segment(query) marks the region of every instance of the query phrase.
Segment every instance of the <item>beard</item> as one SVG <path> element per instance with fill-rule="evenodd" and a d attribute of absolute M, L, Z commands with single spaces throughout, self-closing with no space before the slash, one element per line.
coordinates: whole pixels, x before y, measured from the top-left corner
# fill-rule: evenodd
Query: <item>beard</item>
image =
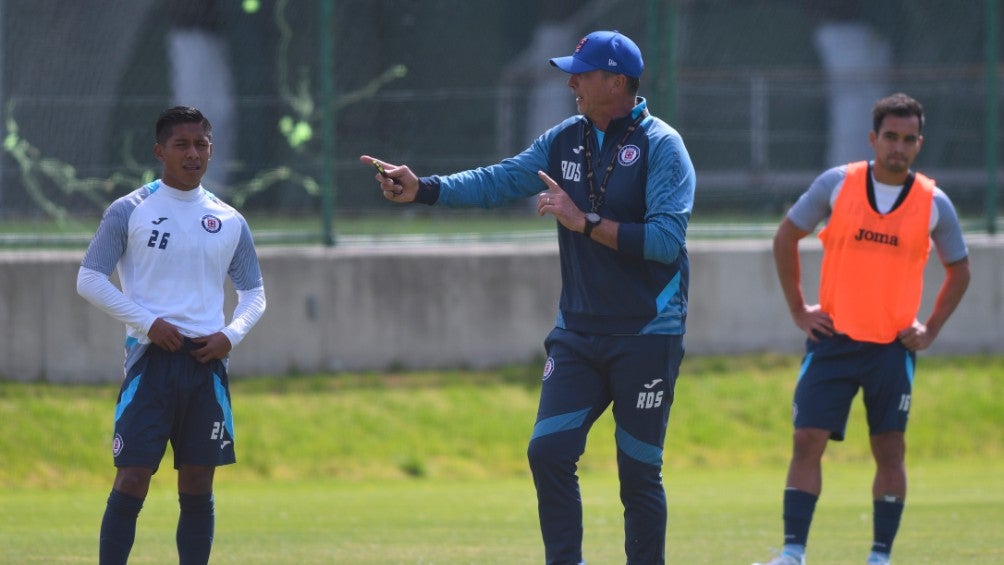
<path fill-rule="evenodd" d="M 893 157 L 888 157 L 883 160 L 883 166 L 888 172 L 901 173 L 909 171 L 910 161 L 904 157 L 898 156 Z"/>

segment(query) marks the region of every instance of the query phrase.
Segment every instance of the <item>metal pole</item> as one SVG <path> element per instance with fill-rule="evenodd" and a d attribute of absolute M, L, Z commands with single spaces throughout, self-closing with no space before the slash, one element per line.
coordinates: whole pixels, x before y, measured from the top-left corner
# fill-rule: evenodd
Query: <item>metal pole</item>
<path fill-rule="evenodd" d="M 769 87 L 767 79 L 759 73 L 750 79 L 750 145 L 751 165 L 753 170 L 758 176 L 766 173 L 769 165 Z"/>
<path fill-rule="evenodd" d="M 322 234 L 324 245 L 335 246 L 335 239 L 333 225 L 333 216 L 335 185 L 335 173 L 334 169 L 335 151 L 334 104 L 335 93 L 333 75 L 333 44 L 334 0 L 320 0 L 320 74 L 322 154 Z"/>
<path fill-rule="evenodd" d="M 0 0 L 0 124 L 6 124 L 6 102 L 3 79 L 5 72 L 5 53 L 3 29 L 5 11 L 4 0 Z M 5 173 L 3 165 L 4 159 L 0 157 L 0 209 L 4 208 L 4 194 L 3 190 Z M 0 135 L 7 136 L 6 127 L 0 127 Z"/>
<path fill-rule="evenodd" d="M 649 37 L 648 68 L 655 70 L 650 76 L 649 83 L 653 93 L 650 97 L 650 108 L 668 122 L 673 123 L 676 113 L 676 89 L 674 55 L 673 50 L 676 44 L 674 37 L 676 26 L 676 3 L 663 0 L 649 0 L 647 33 Z M 660 12 L 660 8 L 664 8 L 666 12 L 665 18 Z"/>
<path fill-rule="evenodd" d="M 663 113 L 667 122 L 671 124 L 675 123 L 676 111 L 676 78 L 675 74 L 676 18 L 676 10 L 677 2 L 667 2 L 665 6 L 665 33 L 662 38 L 663 68 L 665 73 L 663 83 L 664 93 L 663 91 L 665 109 Z"/>
<path fill-rule="evenodd" d="M 675 33 L 675 3 L 658 0 L 649 0 L 647 22 L 648 48 L 650 52 L 650 63 L 655 72 L 651 83 L 653 90 L 650 107 L 671 125 L 675 119 L 675 63 L 674 59 Z M 665 17 L 660 16 L 660 7 L 665 8 Z"/>
<path fill-rule="evenodd" d="M 658 48 L 659 43 L 660 31 L 658 12 L 659 0 L 649 0 L 647 4 L 647 10 L 646 27 L 649 63 L 655 72 L 649 74 L 648 78 L 652 89 L 651 95 L 650 110 L 654 112 L 656 111 L 654 107 L 657 101 L 661 99 L 663 94 L 662 67 L 660 59 L 661 52 Z"/>
<path fill-rule="evenodd" d="M 985 200 L 986 230 L 990 234 L 996 234 L 997 203 L 998 149 L 998 85 L 997 6 L 998 0 L 986 0 L 986 44 L 985 48 L 986 84 L 986 118 L 985 123 L 986 167 L 987 181 Z"/>

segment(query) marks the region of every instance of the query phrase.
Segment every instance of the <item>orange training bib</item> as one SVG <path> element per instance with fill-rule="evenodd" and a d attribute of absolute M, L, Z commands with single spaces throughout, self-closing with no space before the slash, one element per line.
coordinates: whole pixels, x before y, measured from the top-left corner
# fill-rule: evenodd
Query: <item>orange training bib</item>
<path fill-rule="evenodd" d="M 859 341 L 890 343 L 896 339 L 898 332 L 912 325 L 919 310 L 922 296 L 924 268 L 930 252 L 930 221 L 935 181 L 918 173 L 905 199 L 897 207 L 883 215 L 872 208 L 868 197 L 869 167 L 867 161 L 848 164 L 846 177 L 834 204 L 828 224 L 819 234 L 824 249 L 819 296 L 822 309 L 830 315 L 837 331 Z"/>

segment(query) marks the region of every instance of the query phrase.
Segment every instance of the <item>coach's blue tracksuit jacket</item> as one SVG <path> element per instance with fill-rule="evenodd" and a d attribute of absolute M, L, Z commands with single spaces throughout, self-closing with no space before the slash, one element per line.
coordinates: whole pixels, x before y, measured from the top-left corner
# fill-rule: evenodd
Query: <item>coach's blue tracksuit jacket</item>
<path fill-rule="evenodd" d="M 598 210 L 599 216 L 619 222 L 618 252 L 558 225 L 562 281 L 557 327 L 589 334 L 684 334 L 689 278 L 689 262 L 685 245 L 685 234 L 693 204 L 696 174 L 680 135 L 664 121 L 647 115 L 617 155 L 613 154 L 633 120 L 646 110 L 646 100 L 639 98 L 631 116 L 612 121 L 605 132 L 595 130 L 590 142 L 602 144 L 602 148 L 592 147 L 594 186 L 597 192 L 611 159 L 619 159 L 608 183 L 604 205 Z M 588 185 L 585 173 L 584 128 L 594 126 L 582 115 L 571 117 L 542 134 L 526 151 L 495 165 L 448 175 L 421 178 L 417 201 L 432 204 L 437 202 L 450 207 L 494 207 L 514 199 L 531 196 L 546 188 L 536 174 L 542 169 L 565 190 L 580 209 L 589 212 Z"/>

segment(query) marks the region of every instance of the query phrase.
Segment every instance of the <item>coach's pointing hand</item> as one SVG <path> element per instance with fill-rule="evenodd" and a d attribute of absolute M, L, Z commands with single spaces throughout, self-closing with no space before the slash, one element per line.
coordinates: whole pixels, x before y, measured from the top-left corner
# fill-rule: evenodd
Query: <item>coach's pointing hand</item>
<path fill-rule="evenodd" d="M 543 171 L 538 171 L 538 176 L 549 189 L 538 194 L 537 211 L 539 215 L 551 214 L 564 226 L 574 231 L 580 231 L 577 227 L 577 223 L 581 223 L 581 219 L 584 214 L 569 197 L 567 193 L 548 175 Z"/>
<path fill-rule="evenodd" d="M 392 165 L 386 162 L 367 155 L 362 155 L 359 159 L 362 164 L 375 167 L 377 171 L 375 177 L 378 181 L 384 197 L 392 202 L 407 203 L 415 200 L 419 185 L 417 176 L 406 165 Z"/>
<path fill-rule="evenodd" d="M 538 215 L 552 214 L 562 226 L 574 232 L 585 233 L 586 223 L 586 212 L 580 209 L 564 190 L 547 174 L 543 171 L 538 171 L 538 176 L 548 189 L 538 195 L 537 206 Z M 596 225 L 588 237 L 594 241 L 615 250 L 619 249 L 617 239 L 619 224 L 609 219 L 603 219 L 601 224 Z"/>

